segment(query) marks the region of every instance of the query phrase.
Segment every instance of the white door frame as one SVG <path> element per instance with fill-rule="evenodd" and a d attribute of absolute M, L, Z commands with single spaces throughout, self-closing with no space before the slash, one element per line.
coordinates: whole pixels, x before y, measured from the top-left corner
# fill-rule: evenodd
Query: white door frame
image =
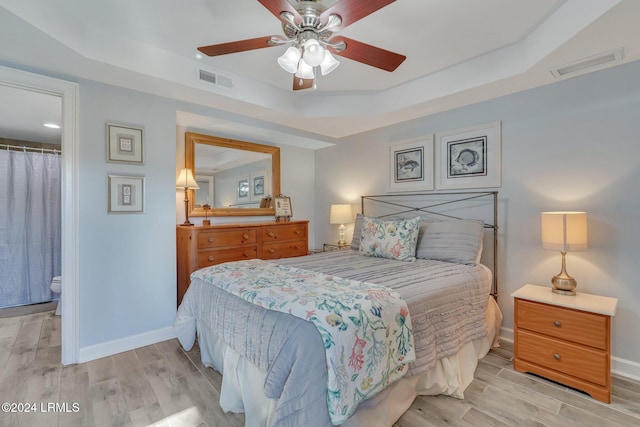
<path fill-rule="evenodd" d="M 61 348 L 61 360 L 64 365 L 77 363 L 79 352 L 79 257 L 79 156 L 78 152 L 79 130 L 78 116 L 79 92 L 79 84 L 11 68 L 0 66 L 0 85 L 61 97 L 62 113 L 62 187 L 61 191 L 62 221 L 61 227 L 62 247 L 62 274 L 64 296 L 62 305 Z"/>

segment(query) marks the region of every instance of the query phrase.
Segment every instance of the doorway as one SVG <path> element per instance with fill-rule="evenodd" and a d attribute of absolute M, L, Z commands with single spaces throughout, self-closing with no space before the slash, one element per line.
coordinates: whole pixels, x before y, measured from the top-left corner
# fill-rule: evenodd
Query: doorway
<path fill-rule="evenodd" d="M 61 101 L 61 140 L 62 154 L 61 177 L 61 238 L 62 242 L 61 261 L 61 270 L 64 283 L 64 296 L 62 308 L 61 343 L 61 360 L 64 365 L 77 363 L 79 350 L 79 322 L 78 285 L 79 269 L 78 228 L 79 207 L 78 194 L 79 179 L 78 138 L 79 129 L 78 122 L 78 84 L 12 68 L 0 66 L 0 85 L 26 91 L 51 95 L 59 97 Z"/>

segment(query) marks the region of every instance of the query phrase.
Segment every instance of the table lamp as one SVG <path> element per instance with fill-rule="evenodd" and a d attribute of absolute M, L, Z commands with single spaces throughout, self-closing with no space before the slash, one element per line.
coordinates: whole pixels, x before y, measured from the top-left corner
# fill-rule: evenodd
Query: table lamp
<path fill-rule="evenodd" d="M 566 272 L 565 252 L 584 251 L 587 249 L 587 214 L 584 212 L 542 212 L 541 222 L 542 242 L 544 249 L 560 251 L 562 256 L 562 267 L 561 272 L 554 276 L 551 281 L 553 286 L 552 292 L 564 295 L 576 295 L 575 289 L 577 285 L 577 281 Z"/>
<path fill-rule="evenodd" d="M 180 172 L 176 181 L 176 188 L 184 188 L 185 217 L 185 221 L 181 226 L 193 226 L 194 224 L 189 221 L 188 208 L 188 191 L 191 190 L 200 189 L 196 182 L 193 175 L 191 169 L 183 168 Z"/>
<path fill-rule="evenodd" d="M 330 224 L 340 224 L 339 229 L 339 238 L 338 245 L 341 246 L 346 245 L 345 236 L 345 228 L 344 223 L 353 223 L 353 217 L 352 206 L 349 204 L 338 204 L 336 205 L 331 205 L 330 218 Z"/>

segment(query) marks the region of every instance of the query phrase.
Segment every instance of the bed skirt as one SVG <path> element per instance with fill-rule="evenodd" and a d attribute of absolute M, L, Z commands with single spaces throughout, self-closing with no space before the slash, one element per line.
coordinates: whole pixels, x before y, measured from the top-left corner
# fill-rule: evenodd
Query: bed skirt
<path fill-rule="evenodd" d="M 349 427 L 365 426 L 370 427 L 390 427 L 402 416 L 418 395 L 434 395 L 443 394 L 463 399 L 464 391 L 473 380 L 473 376 L 479 359 L 485 356 L 493 346 L 497 346 L 499 331 L 502 321 L 502 315 L 494 299 L 490 297 L 486 318 L 487 335 L 483 338 L 467 343 L 454 355 L 438 360 L 432 369 L 420 375 L 414 376 L 406 376 L 388 387 L 376 396 L 360 404 L 356 413 L 342 426 Z M 220 406 L 226 412 L 245 413 L 245 426 L 266 427 L 271 426 L 271 417 L 277 406 L 277 399 L 270 399 L 265 396 L 263 390 L 266 375 L 250 362 L 246 360 L 216 337 L 210 329 L 198 322 L 198 340 L 203 364 L 216 370 L 223 375 L 220 393 Z"/>

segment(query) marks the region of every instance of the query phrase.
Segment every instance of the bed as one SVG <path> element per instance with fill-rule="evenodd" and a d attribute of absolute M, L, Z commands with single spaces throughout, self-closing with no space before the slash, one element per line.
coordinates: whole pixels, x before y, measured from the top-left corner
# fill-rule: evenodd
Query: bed
<path fill-rule="evenodd" d="M 192 282 L 179 309 L 173 328 L 184 349 L 191 349 L 197 337 L 203 364 L 223 373 L 220 404 L 225 411 L 244 412 L 246 426 L 391 426 L 407 409 L 418 394 L 446 394 L 462 399 L 479 360 L 495 345 L 502 318 L 494 299 L 497 294 L 496 274 L 480 262 L 480 254 L 490 252 L 494 272 L 496 268 L 497 192 L 444 194 L 432 195 L 362 196 L 362 213 L 357 216 L 351 249 L 271 261 L 252 260 L 223 264 L 193 272 Z M 489 207 L 491 220 L 464 219 L 459 216 L 461 208 L 476 213 Z M 336 345 L 347 330 L 351 333 L 343 347 Z M 494 251 L 483 251 L 487 241 Z M 378 215 L 369 215 L 377 207 Z"/>

